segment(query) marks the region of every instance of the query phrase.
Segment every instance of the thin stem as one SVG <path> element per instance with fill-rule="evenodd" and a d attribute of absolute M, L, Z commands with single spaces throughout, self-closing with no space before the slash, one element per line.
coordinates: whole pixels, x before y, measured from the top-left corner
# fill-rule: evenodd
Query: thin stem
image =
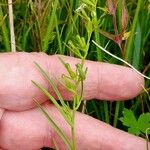
<path fill-rule="evenodd" d="M 83 114 L 85 112 L 86 106 L 86 101 L 83 101 L 83 105 L 81 111 Z M 83 93 L 83 87 L 84 89 L 83 85 L 83 81 L 81 81 L 81 93 L 80 98 L 82 101 Z"/>
<path fill-rule="evenodd" d="M 120 106 L 120 102 L 116 102 L 115 114 L 114 119 L 113 126 L 116 127 L 117 125 L 118 117 Z"/>
<path fill-rule="evenodd" d="M 110 122 L 109 115 L 108 107 L 108 103 L 105 101 L 102 103 L 104 104 L 104 108 L 105 118 L 105 122 L 108 123 Z"/>
<path fill-rule="evenodd" d="M 138 71 L 137 69 L 127 62 L 122 59 L 111 53 L 107 50 L 102 47 L 97 43 L 93 40 L 92 41 L 93 43 L 102 50 L 106 53 L 120 61 L 124 63 L 128 66 L 130 67 L 136 72 L 143 77 L 150 80 L 150 77 L 147 76 Z"/>
<path fill-rule="evenodd" d="M 72 120 L 73 126 L 71 127 L 72 137 L 72 150 L 76 150 L 76 145 L 75 132 L 75 110 L 73 110 L 72 113 Z"/>
<path fill-rule="evenodd" d="M 83 67 L 85 59 L 86 59 L 88 52 L 90 44 L 90 40 L 92 35 L 92 32 L 91 32 L 88 37 L 87 44 L 84 57 L 83 57 L 81 65 L 83 66 L 81 67 Z M 81 110 L 82 113 L 86 112 L 85 111 L 87 101 L 84 100 L 83 103 Z M 82 80 L 81 85 L 82 90 L 81 97 L 83 94 L 83 82 Z"/>
<path fill-rule="evenodd" d="M 14 25 L 13 12 L 12 0 L 8 0 L 8 5 L 9 13 L 9 17 L 10 31 L 11 45 L 11 50 L 12 52 L 16 52 L 16 45 L 15 38 Z"/>
<path fill-rule="evenodd" d="M 150 130 L 150 128 L 147 128 L 146 131 L 146 142 L 147 150 L 149 150 L 149 139 L 148 134 L 148 130 Z"/>

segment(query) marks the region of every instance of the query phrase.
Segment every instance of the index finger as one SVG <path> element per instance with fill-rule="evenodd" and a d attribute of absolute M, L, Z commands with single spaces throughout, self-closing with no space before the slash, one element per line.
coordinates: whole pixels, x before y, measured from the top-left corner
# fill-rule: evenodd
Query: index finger
<path fill-rule="evenodd" d="M 88 69 L 86 79 L 84 83 L 84 99 L 87 99 L 85 100 L 96 98 L 94 99 L 113 100 L 127 100 L 133 98 L 139 94 L 142 89 L 143 84 L 144 86 L 144 81 L 143 77 L 142 77 L 133 70 L 130 68 L 122 66 L 100 62 L 97 62 L 86 60 L 85 65 Z M 51 63 L 49 63 L 49 67 L 47 68 L 51 68 L 49 71 L 51 75 L 57 77 L 55 78 L 60 79 L 61 75 L 64 74 L 65 70 L 64 66 L 62 64 L 57 57 L 61 57 L 66 63 L 69 63 L 71 67 L 75 69 L 75 64 L 81 60 L 71 57 L 69 57 L 60 55 L 56 55 L 52 57 L 51 58 Z M 60 85 L 59 88 L 62 94 L 65 99 L 69 99 L 69 93 L 67 93 L 65 89 Z"/>
<path fill-rule="evenodd" d="M 58 55 L 49 56 L 45 54 L 41 53 L 27 53 L 21 52 L 19 53 L 8 53 L 0 54 L 0 84 L 1 82 L 0 91 L 0 107 L 10 110 L 23 110 L 35 107 L 35 103 L 33 101 L 33 97 L 36 97 L 39 101 L 41 103 L 45 102 L 47 99 L 36 87 L 35 88 L 31 82 L 31 79 L 40 84 L 48 90 L 49 90 L 52 95 L 54 95 L 53 91 L 35 66 L 34 61 L 41 65 L 44 70 L 49 73 L 49 77 L 53 77 L 57 78 L 56 83 L 64 99 L 69 100 L 71 99 L 71 95 L 59 82 L 59 78 L 60 80 L 62 74 L 67 73 L 64 67 L 58 58 Z M 83 98 L 87 100 L 92 98 L 108 100 L 123 100 L 132 98 L 138 95 L 142 89 L 144 82 L 143 78 L 136 73 L 132 69 L 125 67 L 103 63 L 96 62 L 90 61 L 86 61 L 84 66 L 88 67 L 88 70 L 85 82 L 84 83 L 84 93 Z M 81 60 L 71 57 L 61 56 L 64 60 L 64 61 L 70 63 L 71 67 L 75 68 L 75 64 Z"/>

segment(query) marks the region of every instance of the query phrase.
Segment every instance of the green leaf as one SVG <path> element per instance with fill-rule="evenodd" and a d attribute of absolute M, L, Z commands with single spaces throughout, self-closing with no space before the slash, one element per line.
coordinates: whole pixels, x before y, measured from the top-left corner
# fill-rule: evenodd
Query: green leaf
<path fill-rule="evenodd" d="M 71 69 L 73 68 L 71 68 L 69 63 L 65 63 L 63 59 L 60 57 L 59 58 L 59 59 L 64 66 L 68 72 L 71 78 L 74 79 L 76 78 L 76 73 Z"/>
<path fill-rule="evenodd" d="M 134 124 L 134 126 L 137 125 L 137 122 L 135 117 L 132 111 L 125 108 L 123 112 L 123 116 L 120 120 L 124 123 L 122 124 L 128 127 L 132 127 Z"/>
<path fill-rule="evenodd" d="M 150 134 L 150 130 L 148 130 L 147 129 L 150 128 L 150 113 L 144 113 L 146 114 L 141 114 L 138 120 L 138 125 L 139 129 L 142 133 L 146 134 L 146 129 L 147 130 L 147 135 L 148 134 Z"/>
<path fill-rule="evenodd" d="M 138 128 L 138 124 L 136 119 L 132 111 L 125 108 L 123 112 L 123 117 L 119 119 L 122 121 L 123 125 L 127 126 L 128 128 L 128 132 L 133 134 L 138 135 L 140 134 L 140 132 Z"/>
<path fill-rule="evenodd" d="M 77 70 L 79 74 L 79 77 L 82 79 L 80 80 L 85 80 L 86 78 L 87 68 L 84 70 L 82 65 L 78 63 L 77 65 L 76 63 Z"/>
<path fill-rule="evenodd" d="M 90 6 L 91 8 L 91 6 L 94 7 L 95 7 L 95 5 L 93 1 L 89 0 L 83 0 L 81 1 L 85 3 L 85 4 Z"/>
<path fill-rule="evenodd" d="M 140 129 L 139 131 L 138 126 L 135 126 L 128 128 L 128 132 L 132 134 L 137 135 L 137 136 L 140 135 Z"/>
<path fill-rule="evenodd" d="M 140 62 L 141 58 L 141 55 L 142 57 L 141 52 L 141 46 L 142 34 L 140 25 L 139 18 L 138 20 L 136 30 L 137 34 L 135 36 L 134 44 L 133 59 L 132 65 L 137 69 L 139 70 L 140 68 L 141 60 Z"/>
<path fill-rule="evenodd" d="M 68 76 L 63 75 L 62 78 L 64 80 L 65 84 L 62 83 L 63 86 L 69 91 L 73 94 L 76 94 L 76 88 L 77 88 L 72 81 L 68 78 L 66 77 Z"/>
<path fill-rule="evenodd" d="M 82 55 L 81 55 L 79 50 L 78 50 L 71 40 L 69 42 L 68 40 L 68 45 L 66 45 L 69 49 L 70 51 L 74 53 L 74 54 L 80 58 L 82 58 Z"/>
<path fill-rule="evenodd" d="M 143 133 L 146 134 L 150 134 L 150 130 L 147 129 L 150 129 L 150 113 L 141 114 L 137 121 L 132 111 L 125 108 L 123 113 L 123 117 L 119 119 L 122 121 L 123 125 L 124 125 L 128 127 L 128 132 L 136 135 L 139 135 Z"/>

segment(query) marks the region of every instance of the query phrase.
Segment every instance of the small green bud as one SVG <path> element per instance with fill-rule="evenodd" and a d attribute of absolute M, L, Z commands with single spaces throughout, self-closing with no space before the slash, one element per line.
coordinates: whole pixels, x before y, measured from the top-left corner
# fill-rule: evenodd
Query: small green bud
<path fill-rule="evenodd" d="M 76 75 L 74 71 L 73 71 L 68 63 L 65 63 L 65 67 L 67 70 L 71 78 L 74 79 L 76 78 Z"/>
<path fill-rule="evenodd" d="M 79 74 L 79 77 L 82 79 L 80 80 L 85 80 L 87 71 L 87 68 L 84 70 L 81 64 L 76 64 L 77 70 Z"/>

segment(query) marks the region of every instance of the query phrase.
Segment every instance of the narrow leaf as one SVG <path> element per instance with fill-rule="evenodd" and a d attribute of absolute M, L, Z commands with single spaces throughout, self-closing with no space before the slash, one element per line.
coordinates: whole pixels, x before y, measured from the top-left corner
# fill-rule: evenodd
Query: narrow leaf
<path fill-rule="evenodd" d="M 45 109 L 45 108 L 40 105 L 36 100 L 34 100 L 39 108 L 40 108 L 44 115 L 48 120 L 50 124 L 54 129 L 57 133 L 62 139 L 66 145 L 69 149 L 70 150 L 72 150 L 72 147 L 70 142 L 68 138 L 67 136 L 66 138 L 66 136 L 60 128 L 61 127 L 57 127 L 59 126 L 54 122 L 52 118 Z"/>
<path fill-rule="evenodd" d="M 50 93 L 40 85 L 37 83 L 33 81 L 31 82 L 44 94 L 49 98 L 59 111 L 70 126 L 72 126 L 72 124 L 70 120 L 69 113 L 65 114 L 67 113 L 65 112 L 64 111 L 62 108 Z"/>

